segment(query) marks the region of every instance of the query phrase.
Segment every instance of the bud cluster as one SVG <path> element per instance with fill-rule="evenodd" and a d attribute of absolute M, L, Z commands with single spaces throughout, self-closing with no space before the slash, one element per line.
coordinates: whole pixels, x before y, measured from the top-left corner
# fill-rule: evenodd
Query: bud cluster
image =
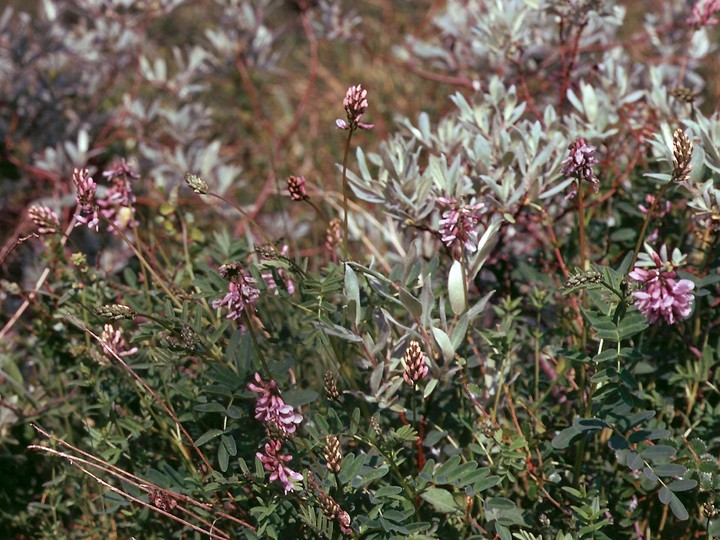
<path fill-rule="evenodd" d="M 119 304 L 111 304 L 98 307 L 95 310 L 95 314 L 103 318 L 110 320 L 120 320 L 124 319 L 133 320 L 138 315 L 131 307 Z"/>
<path fill-rule="evenodd" d="M 679 182 L 687 182 L 692 169 L 691 158 L 692 158 L 693 146 L 692 142 L 685 133 L 681 129 L 677 129 L 673 135 L 673 164 L 674 168 L 672 174 L 672 181 Z"/>

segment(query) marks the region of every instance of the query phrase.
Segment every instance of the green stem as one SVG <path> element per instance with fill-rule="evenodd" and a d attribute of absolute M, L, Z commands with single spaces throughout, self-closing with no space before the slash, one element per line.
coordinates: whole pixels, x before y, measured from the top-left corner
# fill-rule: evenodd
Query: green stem
<path fill-rule="evenodd" d="M 342 175 L 343 206 L 344 216 L 343 252 L 345 260 L 348 260 L 348 196 L 347 173 L 347 163 L 352 135 L 354 130 L 351 128 L 348 132 L 348 136 L 346 141 L 343 158 Z"/>
<path fill-rule="evenodd" d="M 182 308 L 182 302 L 177 297 L 166 285 L 164 280 L 160 277 L 140 251 L 137 248 L 129 239 L 114 223 L 107 221 L 111 228 L 115 231 L 134 253 L 143 266 L 149 271 L 153 278 L 168 296 L 178 307 Z"/>
<path fill-rule="evenodd" d="M 661 189 L 655 198 L 645 217 L 636 245 L 633 252 L 633 256 L 629 267 L 629 271 L 633 270 L 636 261 L 640 250 L 643 244 L 646 233 L 653 214 L 658 206 L 668 188 L 669 188 L 672 182 L 667 182 Z"/>
<path fill-rule="evenodd" d="M 249 316 L 247 312 L 243 309 L 243 318 L 247 328 L 252 340 L 253 346 L 261 362 L 264 371 L 268 380 L 272 380 L 273 377 L 263 353 L 259 345 L 256 334 L 253 327 Z"/>
<path fill-rule="evenodd" d="M 227 204 L 239 212 L 243 217 L 247 219 L 250 224 L 254 226 L 256 230 L 263 239 L 263 241 L 270 245 L 273 245 L 273 243 L 265 233 L 264 229 L 244 210 L 238 205 L 230 201 L 224 197 L 220 195 L 216 194 L 212 192 L 208 192 L 207 195 L 218 199 L 223 202 Z"/>
<path fill-rule="evenodd" d="M 586 243 L 585 234 L 584 189 L 581 183 L 578 187 L 578 209 L 579 231 L 580 266 L 582 271 L 586 272 L 586 258 L 585 243 Z"/>

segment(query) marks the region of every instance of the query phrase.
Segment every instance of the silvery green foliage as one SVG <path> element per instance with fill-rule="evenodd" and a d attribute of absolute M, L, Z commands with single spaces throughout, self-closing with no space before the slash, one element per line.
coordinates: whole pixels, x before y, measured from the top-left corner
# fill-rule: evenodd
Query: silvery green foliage
<path fill-rule="evenodd" d="M 249 65 L 262 69 L 274 69 L 280 54 L 272 49 L 277 36 L 277 31 L 268 27 L 265 21 L 266 11 L 272 7 L 270 0 L 216 0 L 222 15 L 217 19 L 216 24 L 206 30 L 205 35 L 216 54 L 215 62 L 232 65 L 240 54 Z"/>
<path fill-rule="evenodd" d="M 348 40 L 356 38 L 360 36 L 362 19 L 355 11 L 351 10 L 344 11 L 344 7 L 340 1 L 320 0 L 316 9 L 310 13 L 313 27 L 318 34 L 330 40 Z"/>
<path fill-rule="evenodd" d="M 437 229 L 438 212 L 433 213 L 436 197 L 449 197 L 469 202 L 482 199 L 489 207 L 490 233 L 480 247 L 481 254 L 499 229 L 499 221 L 514 222 L 513 216 L 524 207 L 551 197 L 568 186 L 569 181 L 560 178 L 559 171 L 568 138 L 559 127 L 556 113 L 550 105 L 546 108 L 544 118 L 546 125 L 555 129 L 543 129 L 541 121 L 525 116 L 526 104 L 519 101 L 515 86 L 506 88 L 498 78 L 492 78 L 487 94 L 477 96 L 471 103 L 459 92 L 451 97 L 457 109 L 440 120 L 436 129 L 432 129 L 428 115 L 421 113 L 417 126 L 405 118 L 401 123 L 403 131 L 382 145 L 380 153 L 365 155 L 358 150 L 359 174 L 349 174 L 352 187 L 359 198 L 384 205 L 388 213 L 401 222 L 408 220 L 415 224 L 425 222 Z M 425 161 L 428 165 L 422 171 L 419 163 Z M 368 162 L 377 168 L 371 172 Z"/>
<path fill-rule="evenodd" d="M 108 2 L 87 0 L 70 3 L 44 0 L 36 17 L 7 8 L 0 18 L 0 92 L 5 97 L 0 116 L 0 136 L 27 155 L 15 155 L 19 160 L 46 172 L 50 177 L 69 174 L 73 167 L 85 165 L 91 160 L 109 161 L 108 144 L 113 143 L 113 154 L 139 158 L 144 171 L 159 187 L 176 185 L 182 181 L 178 171 L 193 170 L 205 177 L 220 194 L 236 183 L 241 170 L 236 153 L 228 151 L 217 130 L 212 88 L 206 82 L 224 71 L 237 54 L 255 68 L 272 69 L 279 55 L 273 50 L 275 33 L 263 22 L 268 1 L 227 1 L 210 7 L 205 36 L 166 50 L 146 28 L 157 19 L 173 17 L 178 8 L 192 3 L 181 0 L 142 3 L 119 0 Z"/>
<path fill-rule="evenodd" d="M 404 48 L 397 51 L 405 58 L 414 57 L 428 61 L 433 67 L 465 74 L 482 72 L 509 73 L 508 60 L 528 66 L 529 71 L 540 70 L 545 61 L 556 54 L 559 15 L 563 14 L 567 18 L 588 25 L 580 46 L 607 43 L 612 39 L 617 28 L 622 24 L 625 9 L 610 2 L 534 0 L 486 1 L 448 1 L 445 8 L 432 22 L 437 29 L 433 41 L 423 41 L 408 37 Z M 589 70 L 591 65 L 579 68 Z"/>

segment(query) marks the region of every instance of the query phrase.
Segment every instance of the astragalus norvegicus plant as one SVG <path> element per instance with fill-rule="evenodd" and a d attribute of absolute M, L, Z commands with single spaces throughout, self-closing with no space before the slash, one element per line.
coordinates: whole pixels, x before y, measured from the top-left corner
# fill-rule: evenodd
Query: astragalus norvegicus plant
<path fill-rule="evenodd" d="M 19 538 L 427 538 L 571 539 L 576 538 L 708 538 L 719 536 L 720 382 L 720 121 L 717 64 L 720 3 L 714 0 L 631 3 L 596 0 L 427 1 L 408 6 L 385 0 L 348 9 L 337 2 L 239 0 L 139 3 L 47 0 L 35 18 L 7 10 L 0 20 L 2 86 L 3 192 L 24 214 L 3 247 L 3 323 L 0 332 L 0 519 L 9 536 Z"/>

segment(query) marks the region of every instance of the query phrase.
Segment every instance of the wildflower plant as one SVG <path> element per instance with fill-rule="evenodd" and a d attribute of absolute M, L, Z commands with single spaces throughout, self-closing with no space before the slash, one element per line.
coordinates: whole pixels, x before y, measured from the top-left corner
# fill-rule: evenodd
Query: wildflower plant
<path fill-rule="evenodd" d="M 378 19 L 375 6 L 309 1 L 222 0 L 202 7 L 186 1 L 104 5 L 45 1 L 35 16 L 8 10 L 0 18 L 1 121 L 5 181 L 0 184 L 18 218 L 2 248 L 0 344 L 0 528 L 11 536 L 58 538 L 82 536 L 249 538 L 681 538 L 718 536 L 720 352 L 720 116 L 714 100 L 717 2 L 665 2 L 642 14 L 633 3 L 539 0 L 418 2 L 411 11 L 380 1 L 396 23 Z"/>

